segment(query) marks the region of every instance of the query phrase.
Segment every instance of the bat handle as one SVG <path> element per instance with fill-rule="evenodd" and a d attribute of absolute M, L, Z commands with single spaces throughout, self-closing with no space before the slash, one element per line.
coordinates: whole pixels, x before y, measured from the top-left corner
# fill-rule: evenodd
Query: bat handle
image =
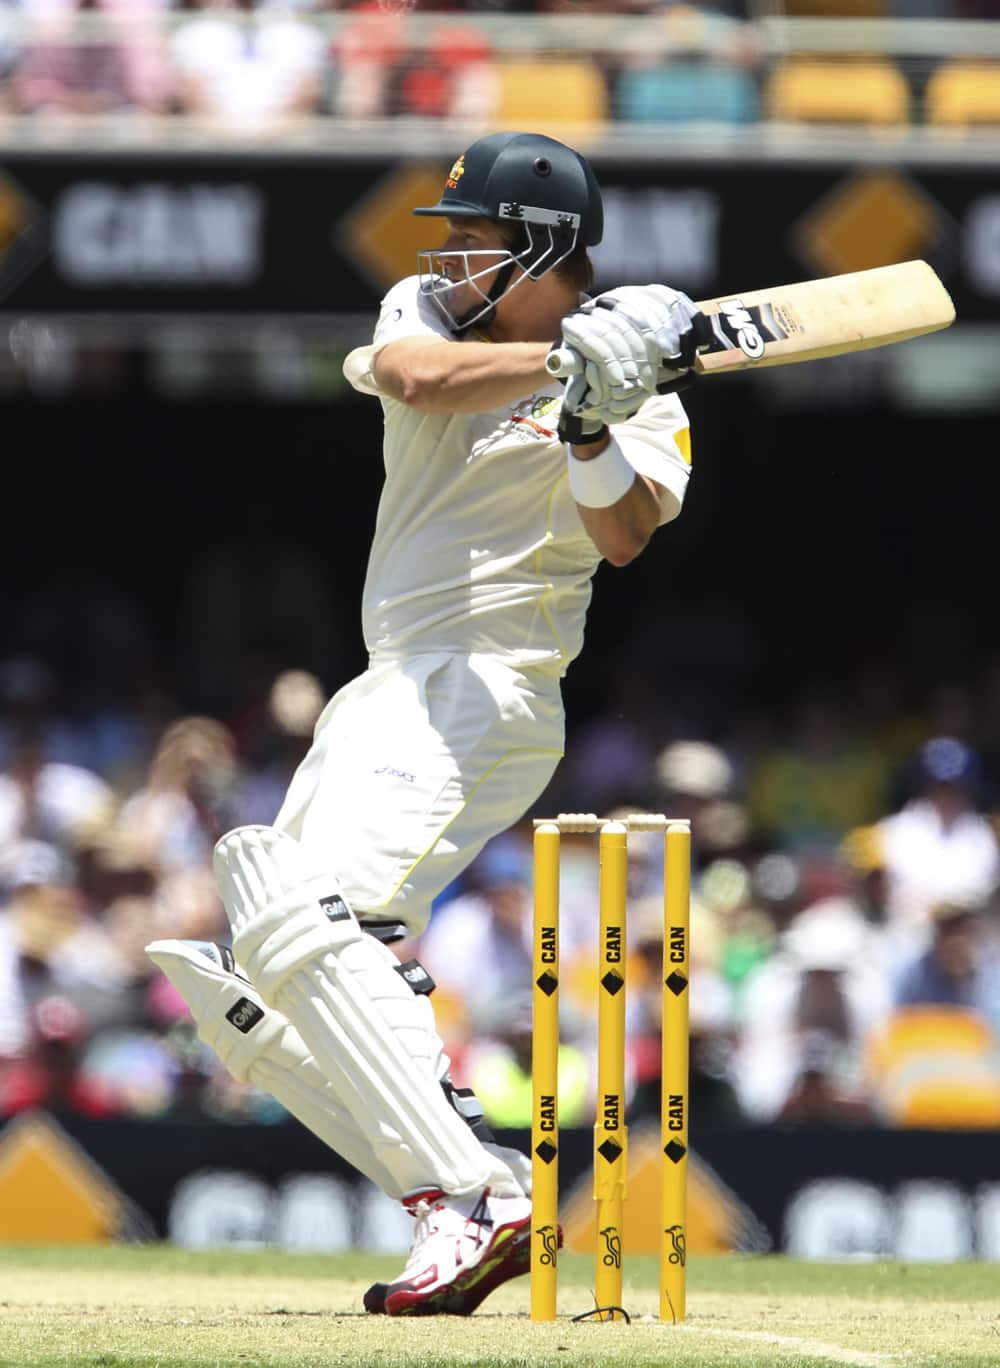
<path fill-rule="evenodd" d="M 571 347 L 561 346 L 552 348 L 546 357 L 545 368 L 550 375 L 559 378 L 566 378 L 582 373 L 585 368 L 585 361 Z M 714 335 L 710 321 L 703 313 L 697 312 L 692 321 L 692 335 L 694 355 L 698 354 L 712 343 Z"/>
<path fill-rule="evenodd" d="M 563 378 L 582 373 L 584 369 L 584 362 L 574 350 L 568 347 L 558 347 L 552 349 L 548 354 L 545 361 L 545 367 L 549 374 L 559 378 Z"/>

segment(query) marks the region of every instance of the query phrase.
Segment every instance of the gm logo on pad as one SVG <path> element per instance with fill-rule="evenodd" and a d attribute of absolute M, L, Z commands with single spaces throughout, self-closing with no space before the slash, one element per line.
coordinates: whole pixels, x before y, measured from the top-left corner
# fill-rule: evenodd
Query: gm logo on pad
<path fill-rule="evenodd" d="M 247 1034 L 263 1019 L 264 1013 L 261 1007 L 242 996 L 226 1014 L 226 1018 L 243 1034 Z"/>

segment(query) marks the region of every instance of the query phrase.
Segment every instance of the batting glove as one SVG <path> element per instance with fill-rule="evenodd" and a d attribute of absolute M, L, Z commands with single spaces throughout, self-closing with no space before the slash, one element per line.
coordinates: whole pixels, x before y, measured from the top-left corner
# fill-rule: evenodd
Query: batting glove
<path fill-rule="evenodd" d="M 592 301 L 594 308 L 608 309 L 617 314 L 624 314 L 639 332 L 654 355 L 656 366 L 680 373 L 692 366 L 702 334 L 698 326 L 701 316 L 697 306 L 687 295 L 663 285 L 652 284 L 647 286 L 627 286 L 604 292 Z"/>
<path fill-rule="evenodd" d="M 588 410 L 613 412 L 613 421 L 629 415 L 655 388 L 659 355 L 625 312 L 595 307 L 595 300 L 564 316 L 561 324 L 562 342 L 581 358 L 584 369 L 569 380 L 563 406 L 573 413 Z"/>

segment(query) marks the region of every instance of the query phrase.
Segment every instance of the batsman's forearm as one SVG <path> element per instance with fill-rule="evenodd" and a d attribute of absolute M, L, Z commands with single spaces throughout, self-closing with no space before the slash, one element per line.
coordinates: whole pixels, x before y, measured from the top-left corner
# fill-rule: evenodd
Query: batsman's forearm
<path fill-rule="evenodd" d="M 643 476 L 637 475 L 627 493 L 614 504 L 607 507 L 595 508 L 576 505 L 585 529 L 604 559 L 616 567 L 627 565 L 639 555 L 648 543 L 659 523 L 660 513 L 659 496 L 654 485 Z"/>
<path fill-rule="evenodd" d="M 551 344 L 540 342 L 493 343 L 475 342 L 447 342 L 425 345 L 409 345 L 405 339 L 386 347 L 375 359 L 374 374 L 379 385 L 407 405 L 424 412 L 463 413 L 485 412 L 517 400 L 552 383 L 544 364 Z"/>

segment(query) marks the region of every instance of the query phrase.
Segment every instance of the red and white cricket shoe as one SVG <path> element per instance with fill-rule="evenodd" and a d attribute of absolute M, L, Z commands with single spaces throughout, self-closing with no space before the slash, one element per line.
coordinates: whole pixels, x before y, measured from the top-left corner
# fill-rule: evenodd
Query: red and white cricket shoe
<path fill-rule="evenodd" d="M 376 1283 L 365 1295 L 366 1310 L 394 1315 L 470 1314 L 494 1288 L 530 1269 L 531 1201 L 525 1196 L 493 1197 L 488 1188 L 478 1198 L 450 1199 L 438 1189 L 423 1189 L 402 1200 L 416 1219 L 414 1241 L 405 1267 L 397 1280 L 385 1286 Z"/>

